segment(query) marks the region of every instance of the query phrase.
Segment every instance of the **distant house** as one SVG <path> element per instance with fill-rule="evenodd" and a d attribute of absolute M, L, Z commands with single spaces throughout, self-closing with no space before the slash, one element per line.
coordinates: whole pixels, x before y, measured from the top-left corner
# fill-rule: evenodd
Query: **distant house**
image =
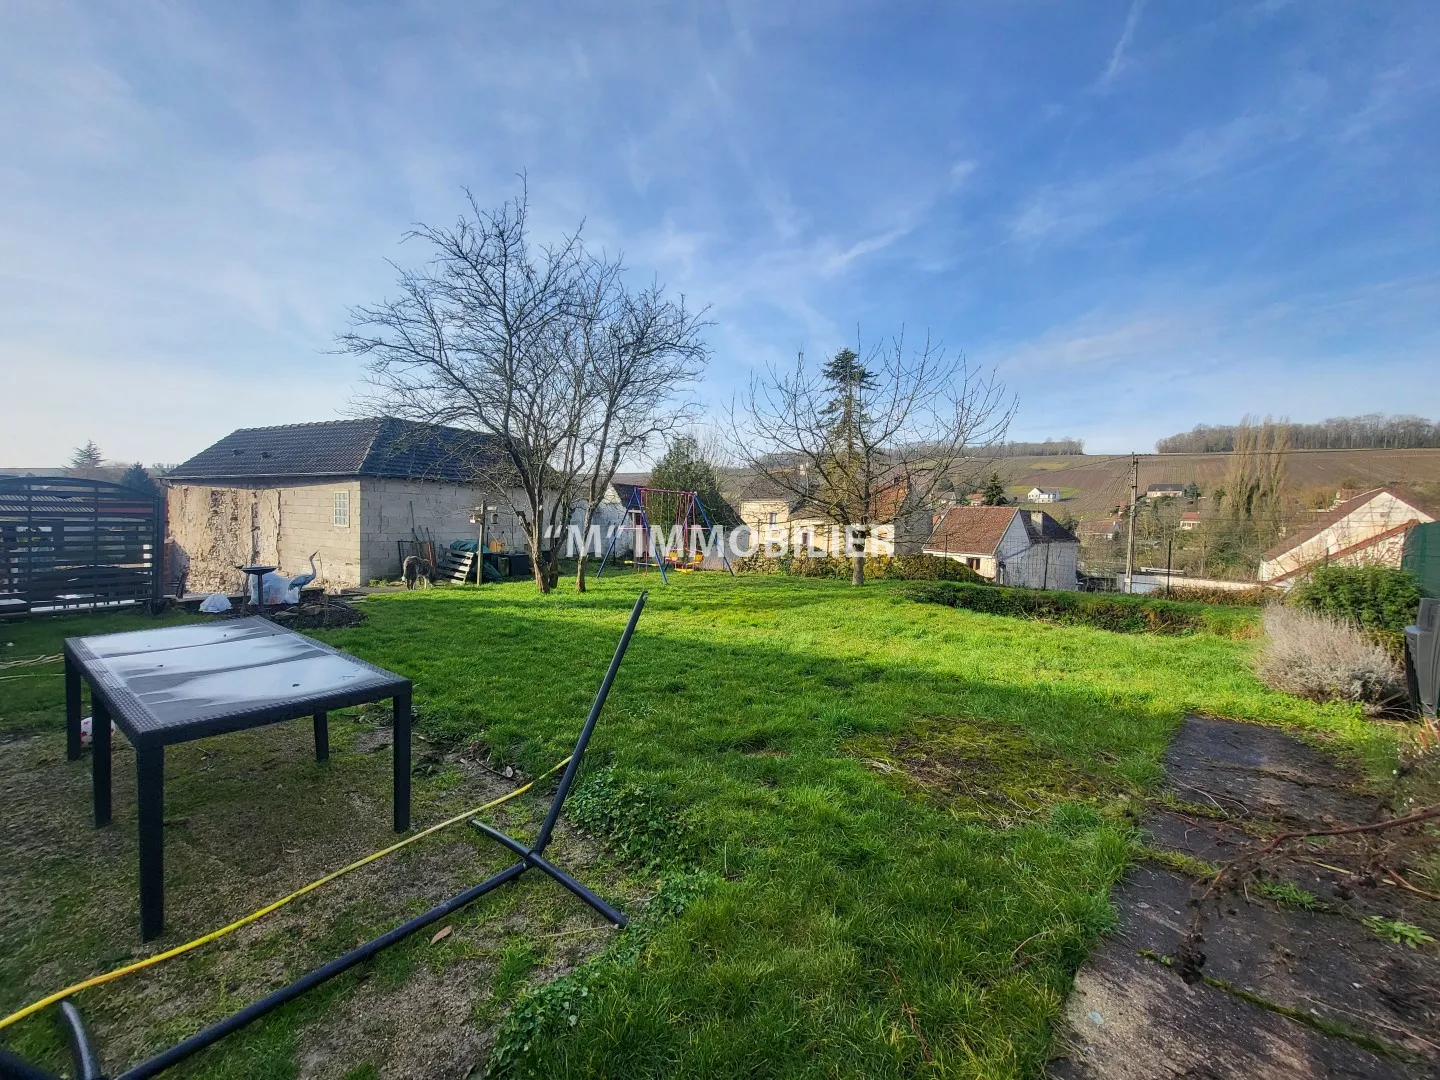
<path fill-rule="evenodd" d="M 1032 487 L 1026 497 L 1028 503 L 1053 503 L 1061 501 L 1061 494 L 1059 489 L 1044 489 L 1037 487 Z"/>
<path fill-rule="evenodd" d="M 983 492 L 976 492 L 969 494 L 966 498 L 967 504 L 971 506 L 979 506 L 984 505 L 985 496 Z"/>
<path fill-rule="evenodd" d="M 1083 539 L 1113 541 L 1119 538 L 1124 532 L 1124 519 L 1116 517 L 1083 519 L 1077 527 L 1077 532 Z"/>
<path fill-rule="evenodd" d="M 1179 528 L 1184 531 L 1191 531 L 1199 527 L 1201 523 L 1201 514 L 1197 511 L 1187 511 L 1180 514 L 1179 524 Z"/>
<path fill-rule="evenodd" d="M 189 587 L 204 591 L 233 591 L 240 586 L 239 564 L 272 564 L 288 575 L 309 570 L 309 554 L 317 552 L 323 583 L 352 586 L 400 573 L 402 544 L 419 537 L 443 546 L 456 539 L 476 539 L 478 528 L 471 518 L 482 494 L 475 481 L 477 468 L 495 461 L 499 452 L 492 441 L 473 432 L 388 418 L 370 418 L 236 430 L 167 474 L 167 514 L 172 540 L 189 564 Z M 524 540 L 503 492 L 484 491 L 487 503 L 496 506 L 485 526 L 491 550 L 520 551 Z"/>
<path fill-rule="evenodd" d="M 740 498 L 738 512 L 743 524 L 750 532 L 750 542 L 762 548 L 768 544 L 793 552 L 805 551 L 819 555 L 844 555 L 844 537 L 836 523 L 820 514 L 803 499 L 779 490 L 759 479 Z M 865 547 L 866 555 L 900 555 L 917 553 L 929 533 L 932 519 L 928 510 L 920 510 L 896 517 L 895 512 L 903 501 L 903 491 L 896 485 L 881 492 L 877 516 L 880 520 L 870 528 Z"/>
<path fill-rule="evenodd" d="M 1397 488 L 1383 487 L 1360 493 L 1322 514 L 1306 528 L 1283 540 L 1262 557 L 1258 576 L 1260 581 L 1287 587 L 1307 570 L 1321 564 L 1399 566 L 1406 532 L 1415 525 L 1435 521 L 1437 510 L 1414 495 Z"/>
<path fill-rule="evenodd" d="M 1145 496 L 1148 499 L 1171 498 L 1181 498 L 1185 496 L 1186 485 L 1173 483 L 1158 483 L 1147 485 Z"/>
<path fill-rule="evenodd" d="M 923 546 L 923 552 L 960 561 L 982 576 L 1000 584 L 1032 588 L 1073 590 L 1077 588 L 1079 542 L 1076 536 L 1045 512 L 1011 507 L 955 507 L 947 508 Z"/>

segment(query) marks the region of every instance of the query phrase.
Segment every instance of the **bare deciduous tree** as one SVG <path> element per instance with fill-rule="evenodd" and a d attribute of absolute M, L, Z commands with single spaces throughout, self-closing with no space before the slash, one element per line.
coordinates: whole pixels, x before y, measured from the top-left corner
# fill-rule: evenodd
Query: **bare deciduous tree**
<path fill-rule="evenodd" d="M 906 520 L 930 510 L 942 485 L 952 485 L 959 473 L 976 477 L 994 456 L 984 451 L 1004 438 L 1015 404 L 992 373 L 978 372 L 927 339 L 918 349 L 907 348 L 903 335 L 859 353 L 846 348 L 817 369 L 801 353 L 791 371 L 768 370 L 767 375 L 753 379 L 743 408 L 732 409 L 731 424 L 737 458 L 793 503 L 839 527 L 856 529 L 861 545 L 874 525 Z M 852 584 L 864 584 L 864 548 L 854 557 Z"/>
<path fill-rule="evenodd" d="M 565 524 L 583 500 L 587 522 L 621 460 L 689 415 L 674 399 L 701 371 L 709 355 L 700 335 L 704 322 L 680 300 L 668 300 L 657 284 L 635 295 L 625 290 L 621 260 L 588 254 L 578 230 L 551 246 L 533 246 L 527 233 L 528 203 L 524 193 L 496 210 L 483 210 L 467 191 L 470 212 L 451 227 L 416 226 L 405 238 L 427 244 L 431 258 L 423 270 L 399 270 L 397 298 L 351 310 L 351 329 L 339 337 L 340 348 L 368 359 L 371 388 L 368 404 L 405 418 L 469 429 L 490 437 L 500 455 L 479 455 L 471 465 L 475 483 L 507 499 L 524 532 L 538 588 L 547 593 L 556 585 Z"/>
<path fill-rule="evenodd" d="M 576 589 L 585 592 L 589 537 L 596 511 L 621 462 L 664 440 L 695 415 L 690 403 L 676 400 L 676 391 L 696 379 L 709 357 L 700 335 L 701 317 L 687 311 L 682 297 L 678 303 L 666 300 L 658 284 L 653 285 L 634 295 L 615 289 L 606 301 L 604 315 L 595 320 L 596 332 L 586 336 L 586 347 L 595 354 L 589 365 L 593 374 L 589 443 L 595 449 L 581 478 L 581 535 L 587 539 L 577 556 Z"/>

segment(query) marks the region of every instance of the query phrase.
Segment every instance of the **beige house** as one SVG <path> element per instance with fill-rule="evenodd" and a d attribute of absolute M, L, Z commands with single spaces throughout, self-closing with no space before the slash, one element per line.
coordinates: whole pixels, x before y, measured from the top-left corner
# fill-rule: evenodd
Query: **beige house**
<path fill-rule="evenodd" d="M 1085 519 L 1079 522 L 1076 531 L 1079 536 L 1091 541 L 1114 541 L 1118 539 L 1124 534 L 1126 523 L 1124 519 L 1116 517 Z"/>
<path fill-rule="evenodd" d="M 1377 564 L 1399 568 L 1406 533 L 1413 525 L 1435 521 L 1434 507 L 1423 507 L 1419 498 L 1398 488 L 1384 487 L 1357 494 L 1321 515 L 1306 528 L 1283 540 L 1262 557 L 1258 577 L 1261 582 L 1288 587 L 1309 568 L 1324 564 L 1354 565 Z"/>
<path fill-rule="evenodd" d="M 471 521 L 483 495 L 474 480 L 478 466 L 495 463 L 494 445 L 475 433 L 386 417 L 237 430 L 166 474 L 169 536 L 180 559 L 188 561 L 188 588 L 199 591 L 239 591 L 242 576 L 235 567 L 244 564 L 276 565 L 287 576 L 309 571 L 309 556 L 315 551 L 322 584 L 348 586 L 397 577 L 407 545 L 418 538 L 442 547 L 457 539 L 477 539 L 478 523 Z M 523 538 L 505 493 L 487 492 L 484 501 L 495 508 L 486 523 L 487 550 L 523 551 Z"/>
<path fill-rule="evenodd" d="M 809 509 L 797 498 L 762 491 L 740 500 L 738 510 L 741 520 L 750 533 L 750 542 L 763 552 L 767 544 L 788 552 L 806 551 L 814 555 L 845 555 L 845 535 L 840 526 Z M 866 556 L 913 554 L 919 552 L 931 526 L 932 518 L 928 510 L 919 510 L 896 519 L 873 524 L 865 541 Z"/>
<path fill-rule="evenodd" d="M 1078 586 L 1079 539 L 1046 512 L 1007 506 L 953 506 L 944 511 L 923 547 L 923 552 L 963 562 L 981 576 L 1002 585 L 1042 589 L 1075 590 Z"/>

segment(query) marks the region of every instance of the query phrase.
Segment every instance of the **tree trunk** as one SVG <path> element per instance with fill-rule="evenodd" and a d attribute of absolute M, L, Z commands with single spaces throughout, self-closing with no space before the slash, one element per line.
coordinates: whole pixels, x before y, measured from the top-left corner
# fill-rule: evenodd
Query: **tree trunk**
<path fill-rule="evenodd" d="M 532 564 L 532 574 L 538 589 L 543 594 L 551 592 L 551 587 L 548 577 L 548 571 L 538 537 L 530 535 L 527 539 L 527 549 L 530 555 Z"/>
<path fill-rule="evenodd" d="M 852 577 L 852 586 L 862 586 L 864 583 L 864 567 L 865 557 L 863 554 L 853 558 Z"/>
<path fill-rule="evenodd" d="M 588 559 L 590 534 L 594 524 L 595 510 L 595 499 L 587 499 L 585 512 L 582 519 L 581 528 L 581 542 L 578 554 L 575 582 L 577 592 L 582 593 L 586 592 L 587 587 L 586 578 Z"/>
<path fill-rule="evenodd" d="M 542 591 L 547 593 L 554 590 L 558 586 L 559 572 L 559 553 L 560 547 L 558 542 L 552 538 L 552 542 L 544 558 L 544 585 Z"/>

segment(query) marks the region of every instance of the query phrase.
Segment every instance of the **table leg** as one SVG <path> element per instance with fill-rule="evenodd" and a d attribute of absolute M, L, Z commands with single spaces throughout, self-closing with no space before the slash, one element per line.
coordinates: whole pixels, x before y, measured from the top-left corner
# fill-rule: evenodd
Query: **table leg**
<path fill-rule="evenodd" d="M 163 812 L 164 800 L 164 747 L 136 747 L 141 937 L 145 942 L 162 934 L 164 924 Z"/>
<path fill-rule="evenodd" d="M 313 718 L 316 762 L 323 762 L 328 760 L 329 753 L 328 738 L 328 714 L 324 711 L 318 711 Z"/>
<path fill-rule="evenodd" d="M 408 830 L 410 823 L 411 778 L 411 693 L 408 689 L 395 695 L 393 699 L 393 806 L 395 831 L 402 832 Z"/>
<path fill-rule="evenodd" d="M 110 714 L 103 700 L 97 695 L 93 695 L 92 706 L 92 790 L 95 827 L 100 828 L 110 824 L 112 817 L 112 735 Z"/>
<path fill-rule="evenodd" d="M 78 760 L 82 755 L 81 726 L 82 693 L 80 669 L 67 653 L 64 663 L 66 705 L 67 759 Z"/>

